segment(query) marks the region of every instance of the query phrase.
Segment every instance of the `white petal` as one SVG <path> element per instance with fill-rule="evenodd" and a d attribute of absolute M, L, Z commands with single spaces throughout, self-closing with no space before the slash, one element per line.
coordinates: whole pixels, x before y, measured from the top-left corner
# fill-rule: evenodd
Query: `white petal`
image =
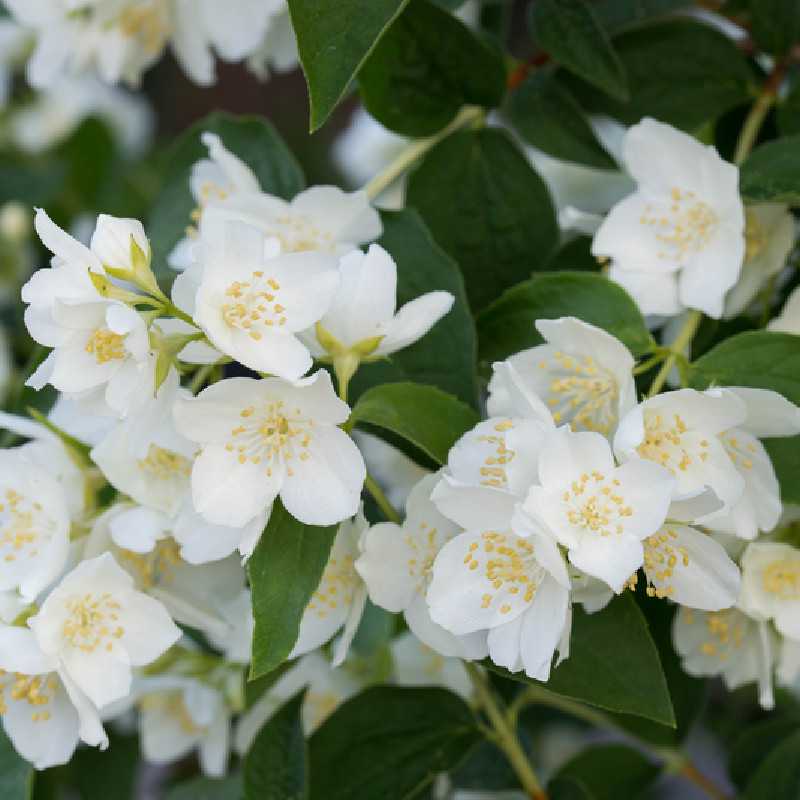
<path fill-rule="evenodd" d="M 455 299 L 453 295 L 444 291 L 435 291 L 423 295 L 403 305 L 389 324 L 384 327 L 385 335 L 375 354 L 388 355 L 406 347 L 421 338 L 443 317 L 450 311 Z"/>
<path fill-rule="evenodd" d="M 582 571 L 607 583 L 616 593 L 620 593 L 627 581 L 642 565 L 644 554 L 641 542 L 633 537 L 622 534 L 617 536 L 601 537 L 584 537 L 576 548 L 569 550 L 569 560 Z"/>

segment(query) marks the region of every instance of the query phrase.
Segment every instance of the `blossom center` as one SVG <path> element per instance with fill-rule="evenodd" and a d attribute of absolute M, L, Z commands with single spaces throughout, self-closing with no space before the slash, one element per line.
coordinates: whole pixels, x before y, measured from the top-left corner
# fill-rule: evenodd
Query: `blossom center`
<path fill-rule="evenodd" d="M 336 610 L 340 605 L 349 606 L 352 601 L 355 587 L 360 579 L 354 567 L 354 558 L 350 553 L 340 557 L 332 557 L 326 566 L 321 580 L 308 605 L 309 612 L 316 614 L 318 618 L 323 619 L 330 613 Z"/>
<path fill-rule="evenodd" d="M 122 35 L 128 38 L 135 38 L 146 54 L 151 55 L 157 54 L 160 50 L 168 33 L 168 23 L 164 9 L 161 3 L 152 2 L 146 5 L 141 4 L 124 9 L 118 19 L 118 25 Z"/>
<path fill-rule="evenodd" d="M 125 358 L 126 354 L 124 343 L 125 336 L 114 332 L 106 328 L 98 328 L 90 336 L 85 346 L 85 351 L 94 356 L 97 364 L 105 364 L 111 361 Z"/>
<path fill-rule="evenodd" d="M 39 555 L 39 546 L 42 535 L 50 533 L 54 527 L 54 522 L 43 511 L 41 504 L 37 502 L 29 502 L 24 496 L 12 489 L 7 489 L 0 505 L 0 551 L 4 562 L 10 563 L 22 558 L 34 558 Z"/>
<path fill-rule="evenodd" d="M 138 467 L 152 477 L 162 480 L 173 478 L 188 478 L 191 472 L 191 463 L 189 459 L 173 451 L 151 444 L 146 457 L 137 461 Z"/>
<path fill-rule="evenodd" d="M 644 569 L 649 580 L 653 585 L 647 587 L 646 591 L 649 596 L 661 599 L 669 597 L 674 593 L 674 587 L 670 582 L 676 568 L 681 566 L 688 567 L 690 562 L 689 554 L 685 547 L 676 544 L 677 532 L 667 529 L 659 532 L 643 540 L 644 554 Z"/>
<path fill-rule="evenodd" d="M 800 560 L 790 559 L 770 563 L 764 570 L 762 579 L 764 588 L 767 592 L 776 596 L 782 600 L 795 600 L 800 599 Z"/>
<path fill-rule="evenodd" d="M 494 449 L 486 457 L 483 464 L 480 468 L 480 485 L 498 488 L 508 488 L 508 477 L 506 471 L 506 465 L 510 463 L 515 456 L 515 452 L 506 446 L 505 433 L 514 427 L 514 423 L 510 420 L 505 420 L 494 424 L 495 434 L 479 436 L 478 441 L 490 444 Z"/>
<path fill-rule="evenodd" d="M 265 332 L 287 324 L 286 309 L 278 300 L 280 285 L 273 277 L 265 276 L 264 271 L 254 271 L 249 281 L 235 281 L 226 288 L 225 295 L 230 300 L 222 305 L 222 317 L 229 327 L 244 331 L 255 341 L 260 340 Z"/>
<path fill-rule="evenodd" d="M 282 250 L 286 252 L 295 252 L 318 251 L 332 252 L 335 247 L 335 241 L 329 232 L 321 230 L 309 219 L 303 216 L 292 215 L 279 218 L 277 222 L 280 228 L 275 234 L 276 238 L 280 241 Z"/>
<path fill-rule="evenodd" d="M 231 430 L 230 438 L 225 447 L 228 452 L 236 452 L 239 464 L 251 463 L 256 465 L 266 462 L 266 473 L 271 478 L 274 465 L 278 462 L 285 463 L 289 477 L 294 474 L 290 463 L 296 458 L 304 462 L 310 458 L 309 446 L 312 440 L 313 420 L 303 417 L 300 408 L 288 409 L 282 400 L 269 402 L 263 409 L 258 409 L 254 406 L 247 407 L 240 412 L 242 423 Z"/>
<path fill-rule="evenodd" d="M 408 560 L 407 565 L 409 575 L 418 579 L 418 586 L 421 588 L 429 584 L 433 563 L 439 551 L 438 530 L 424 521 L 420 523 L 418 534 L 404 534 L 404 540 L 411 552 L 411 556 Z"/>
<path fill-rule="evenodd" d="M 623 520 L 633 514 L 633 508 L 626 504 L 624 498 L 620 493 L 620 482 L 616 479 L 609 479 L 597 470 L 589 474 L 584 472 L 578 480 L 574 480 L 562 495 L 567 520 L 570 525 L 596 535 L 603 536 L 614 534 L 622 534 L 624 530 Z"/>
<path fill-rule="evenodd" d="M 185 703 L 181 692 L 168 692 L 170 693 L 146 695 L 139 704 L 142 710 L 162 713 L 176 721 L 182 732 L 191 736 L 200 736 L 208 729 L 198 725 L 192 717 Z"/>
<path fill-rule="evenodd" d="M 51 719 L 51 712 L 43 707 L 48 705 L 58 687 L 58 679 L 53 675 L 39 675 L 31 676 L 18 673 L 7 673 L 0 669 L 0 715 L 4 715 L 8 711 L 7 700 L 4 692 L 8 690 L 9 700 L 26 703 L 32 708 L 31 717 L 32 722 L 42 722 Z"/>
<path fill-rule="evenodd" d="M 93 652 L 102 645 L 110 652 L 113 648 L 113 641 L 121 638 L 124 633 L 124 628 L 118 624 L 120 606 L 108 592 L 98 595 L 89 593 L 79 596 L 73 596 L 66 601 L 65 605 L 69 615 L 62 625 L 62 635 L 69 645 L 88 653 Z"/>
<path fill-rule="evenodd" d="M 637 447 L 637 452 L 642 458 L 653 461 L 670 470 L 673 474 L 677 471 L 685 471 L 698 460 L 705 461 L 708 457 L 709 442 L 704 438 L 698 442 L 699 452 L 697 452 L 693 442 L 688 439 L 687 435 L 688 428 L 679 413 L 672 416 L 672 424 L 660 414 L 652 411 L 645 411 L 644 418 L 645 434 L 643 442 Z"/>
<path fill-rule="evenodd" d="M 749 442 L 743 444 L 734 434 L 728 433 L 720 437 L 727 452 L 732 461 L 739 469 L 750 470 L 754 467 L 752 458 L 757 452 L 756 446 Z"/>
<path fill-rule="evenodd" d="M 656 229 L 656 238 L 665 249 L 658 252 L 658 258 L 683 260 L 693 254 L 702 251 L 715 236 L 719 220 L 717 214 L 706 202 L 698 198 L 694 192 L 673 187 L 670 192 L 670 204 L 656 208 L 651 204 L 647 204 L 640 218 L 640 224 Z"/>
<path fill-rule="evenodd" d="M 556 352 L 550 360 L 539 362 L 539 368 L 548 371 L 551 377 L 547 402 L 556 423 L 569 422 L 573 428 L 590 430 L 607 433 L 616 425 L 617 419 L 616 407 L 619 393 L 617 381 L 611 373 L 597 365 L 591 356 L 578 357 Z"/>
<path fill-rule="evenodd" d="M 174 580 L 176 568 L 182 563 L 178 545 L 172 538 L 159 540 L 151 551 L 143 554 L 128 550 L 120 550 L 119 555 L 120 562 L 129 572 L 133 572 L 138 585 L 145 590 L 169 584 Z"/>
<path fill-rule="evenodd" d="M 716 612 L 708 612 L 703 615 L 707 634 L 707 638 L 700 644 L 700 650 L 702 654 L 725 661 L 729 658 L 731 648 L 736 649 L 741 647 L 744 641 L 746 632 L 742 615 L 731 608 Z M 684 621 L 688 624 L 694 624 L 695 618 L 695 613 L 689 609 L 684 609 Z"/>

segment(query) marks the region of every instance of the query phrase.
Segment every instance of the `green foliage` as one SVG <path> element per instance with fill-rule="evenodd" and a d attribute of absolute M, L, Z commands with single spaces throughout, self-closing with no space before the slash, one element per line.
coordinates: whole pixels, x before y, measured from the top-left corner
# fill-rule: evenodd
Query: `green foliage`
<path fill-rule="evenodd" d="M 655 21 L 674 12 L 695 5 L 691 0 L 597 0 L 593 4 L 594 11 L 607 31 L 614 33 L 630 28 Z"/>
<path fill-rule="evenodd" d="M 453 307 L 422 339 L 384 360 L 362 365 L 351 385 L 351 396 L 356 397 L 368 387 L 390 382 L 409 381 L 436 386 L 472 406 L 477 405 L 476 364 L 476 334 L 466 295 L 463 278 L 456 264 L 434 241 L 418 214 L 410 208 L 399 212 L 382 212 L 384 231 L 378 242 L 393 256 L 398 268 L 397 300 L 399 306 L 427 292 L 439 290 L 449 291 L 456 298 Z"/>
<path fill-rule="evenodd" d="M 800 4 L 795 0 L 749 0 L 751 13 L 751 28 L 752 36 L 759 48 L 776 56 L 784 56 L 800 39 Z"/>
<path fill-rule="evenodd" d="M 750 780 L 774 749 L 800 729 L 800 720 L 792 717 L 780 717 L 759 722 L 745 729 L 735 741 L 730 751 L 728 766 L 731 778 L 740 789 L 744 789 Z"/>
<path fill-rule="evenodd" d="M 534 37 L 540 48 L 545 51 L 558 63 L 571 72 L 623 102 L 628 99 L 629 94 L 625 69 L 613 47 L 606 31 L 588 0 L 538 0 L 531 7 L 531 24 Z"/>
<path fill-rule="evenodd" d="M 223 779 L 213 779 L 201 777 L 179 784 L 170 790 L 166 796 L 166 800 L 242 800 L 243 784 L 241 775 L 235 774 Z"/>
<path fill-rule="evenodd" d="M 480 421 L 474 410 L 455 398 L 433 387 L 410 383 L 390 383 L 374 387 L 363 394 L 352 410 L 350 421 L 353 425 L 366 424 L 387 430 L 406 440 L 440 464 L 446 463 L 449 450 L 459 437 Z"/>
<path fill-rule="evenodd" d="M 638 797 L 646 797 L 644 793 L 660 773 L 659 767 L 632 748 L 616 744 L 591 746 L 573 758 L 558 771 L 556 779 L 569 778 L 581 784 L 593 800 L 617 800 L 621 798 L 632 800 Z"/>
<path fill-rule="evenodd" d="M 368 689 L 342 705 L 312 736 L 309 745 L 311 772 L 311 800 L 403 800 L 418 796 L 433 781 L 437 774 L 455 767 L 481 737 L 475 719 L 467 705 L 456 695 L 439 688 L 386 687 Z"/>
<path fill-rule="evenodd" d="M 517 352 L 543 342 L 534 325 L 536 319 L 552 319 L 564 316 L 573 316 L 604 329 L 621 340 L 636 356 L 645 353 L 653 346 L 654 342 L 635 303 L 621 287 L 602 276 L 588 273 L 559 272 L 537 276 L 510 289 L 480 314 L 477 319 L 480 361 L 487 363 L 504 359 Z"/>
<path fill-rule="evenodd" d="M 256 679 L 273 670 L 287 658 L 297 638 L 301 618 L 311 596 L 319 584 L 338 526 L 320 527 L 304 525 L 289 514 L 276 498 L 268 524 L 247 564 L 247 572 L 251 588 L 253 613 L 255 621 L 252 650 L 251 678 Z"/>
<path fill-rule="evenodd" d="M 282 706 L 259 731 L 244 761 L 244 800 L 306 800 L 308 796 L 308 760 L 307 747 L 300 716 L 305 692 L 301 692 Z"/>
<path fill-rule="evenodd" d="M 748 782 L 742 796 L 746 800 L 774 800 L 778 798 L 794 798 L 800 796 L 800 739 L 800 728 L 796 730 L 779 744 L 765 757 Z"/>
<path fill-rule="evenodd" d="M 490 128 L 458 133 L 447 138 L 432 150 L 410 178 L 408 190 L 408 204 L 419 211 L 435 239 L 458 263 L 464 276 L 473 313 L 482 310 L 505 289 L 528 277 L 556 247 L 559 235 L 553 208 L 546 186 L 505 131 Z"/>
<path fill-rule="evenodd" d="M 593 705 L 611 711 L 633 715 L 672 727 L 677 723 L 658 652 L 643 614 L 629 593 L 615 597 L 606 609 L 591 615 L 576 609 L 572 629 L 570 657 L 554 669 L 546 685 L 532 680 L 521 673 L 510 673 L 484 661 L 486 667 L 515 680 L 540 686 L 548 692 Z"/>
<path fill-rule="evenodd" d="M 775 140 L 761 145 L 753 151 L 742 166 L 740 177 L 740 190 L 743 197 L 750 202 L 782 202 L 794 205 L 800 204 L 800 164 L 798 164 L 797 153 L 800 148 L 800 134 Z"/>
<path fill-rule="evenodd" d="M 308 84 L 310 108 L 310 131 L 315 131 L 322 125 L 345 95 L 351 82 L 381 37 L 407 4 L 409 0 L 289 0 L 289 8 L 298 46 L 300 61 Z"/>
<path fill-rule="evenodd" d="M 512 122 L 518 131 L 527 142 L 555 158 L 574 162 L 601 169 L 616 169 L 617 165 L 598 141 L 579 105 L 551 70 L 540 70 L 530 75 L 512 95 L 509 109 Z"/>
<path fill-rule="evenodd" d="M 199 141 L 203 131 L 219 135 L 227 149 L 240 158 L 254 171 L 264 191 L 285 199 L 291 199 L 305 187 L 303 174 L 293 155 L 268 121 L 259 117 L 236 117 L 223 113 L 215 112 L 196 123 L 177 139 L 166 155 L 162 188 L 155 201 L 147 225 L 147 229 L 153 252 L 153 268 L 159 278 L 167 277 L 171 271 L 166 264 L 166 259 L 173 248 L 184 236 L 191 221 L 191 214 L 196 204 L 191 194 L 189 184 L 192 167 L 199 160 L 208 157 L 207 148 Z"/>
<path fill-rule="evenodd" d="M 359 74 L 360 95 L 368 111 L 387 128 L 403 135 L 421 137 L 435 133 L 448 124 L 464 104 L 494 107 L 500 104 L 505 90 L 505 68 L 501 54 L 470 31 L 460 20 L 426 0 L 411 0 L 409 6 L 375 48 Z"/>
<path fill-rule="evenodd" d="M 31 765 L 18 755 L 4 732 L 0 729 L 0 796 L 5 800 L 29 800 L 33 789 L 34 771 Z"/>
<path fill-rule="evenodd" d="M 610 115 L 627 124 L 634 124 L 644 116 L 651 116 L 685 130 L 692 132 L 734 107 L 747 101 L 753 76 L 745 59 L 734 43 L 723 34 L 704 24 L 684 19 L 666 21 L 624 32 L 613 40 L 628 77 L 630 101 L 621 102 L 599 93 L 582 81 L 571 78 L 569 84 L 585 109 Z"/>

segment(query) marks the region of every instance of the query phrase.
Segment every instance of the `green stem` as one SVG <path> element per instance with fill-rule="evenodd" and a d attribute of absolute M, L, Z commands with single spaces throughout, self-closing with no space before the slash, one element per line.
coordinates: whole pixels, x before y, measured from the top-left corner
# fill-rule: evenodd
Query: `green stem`
<path fill-rule="evenodd" d="M 402 521 L 401 516 L 389 501 L 381 488 L 371 475 L 367 474 L 364 485 L 368 492 L 370 493 L 384 515 L 388 520 L 396 524 L 400 525 Z"/>
<path fill-rule="evenodd" d="M 524 790 L 532 800 L 547 800 L 547 796 L 527 757 L 511 724 L 507 713 L 501 706 L 500 702 L 494 695 L 485 675 L 478 666 L 470 662 L 464 662 L 472 683 L 479 703 L 490 722 L 493 730 L 493 740 L 504 753 L 517 776 Z"/>
<path fill-rule="evenodd" d="M 739 135 L 734 152 L 733 160 L 736 165 L 741 165 L 749 154 L 755 143 L 762 125 L 769 111 L 775 103 L 778 91 L 786 70 L 786 62 L 779 61 L 775 65 L 747 116 Z"/>
<path fill-rule="evenodd" d="M 669 354 L 653 381 L 647 396 L 652 398 L 662 389 L 679 356 L 682 356 L 684 348 L 690 344 L 697 330 L 702 319 L 702 313 L 697 310 L 691 310 L 685 322 L 671 346 Z"/>
<path fill-rule="evenodd" d="M 215 364 L 207 364 L 198 369 L 194 374 L 188 387 L 190 392 L 196 395 L 200 388 L 205 384 L 207 380 L 212 374 L 217 365 Z"/>
<path fill-rule="evenodd" d="M 668 351 L 666 351 L 657 353 L 650 358 L 637 365 L 633 370 L 633 375 L 638 375 L 643 374 L 662 362 L 666 356 Z"/>
<path fill-rule="evenodd" d="M 458 114 L 451 123 L 433 136 L 415 141 L 399 154 L 395 160 L 365 185 L 363 189 L 372 201 L 378 196 L 403 174 L 419 159 L 441 141 L 452 133 L 474 122 L 478 122 L 483 116 L 485 112 L 481 108 L 472 106 L 465 106 Z"/>

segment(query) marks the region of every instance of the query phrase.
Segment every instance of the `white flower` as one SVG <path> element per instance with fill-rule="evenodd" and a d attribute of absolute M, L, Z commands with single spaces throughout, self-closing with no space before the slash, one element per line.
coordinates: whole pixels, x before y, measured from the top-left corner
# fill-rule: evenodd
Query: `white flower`
<path fill-rule="evenodd" d="M 599 434 L 592 432 L 575 433 L 561 427 L 543 442 L 539 463 L 540 486 L 531 487 L 524 504 L 525 512 L 541 523 L 558 542 L 567 548 L 570 562 L 584 572 L 604 581 L 618 594 L 629 578 L 642 565 L 644 558 L 642 541 L 657 532 L 665 520 L 674 488 L 674 480 L 666 468 L 638 459 L 616 467 L 608 442 Z"/>
<path fill-rule="evenodd" d="M 444 656 L 422 642 L 408 630 L 391 641 L 390 645 L 396 684 L 403 686 L 441 686 L 462 696 L 465 700 L 469 700 L 473 692 L 473 686 L 462 660 L 458 658 Z"/>
<path fill-rule="evenodd" d="M 745 252 L 744 211 L 738 188 L 738 168 L 722 160 L 713 147 L 702 145 L 691 136 L 647 117 L 627 131 L 623 146 L 623 161 L 639 188 L 613 208 L 595 235 L 592 247 L 593 255 L 611 259 L 610 277 L 629 291 L 645 314 L 677 314 L 684 308 L 697 309 L 716 319 L 722 315 L 725 294 L 738 281 Z"/>
<path fill-rule="evenodd" d="M 214 223 L 205 226 L 200 249 L 202 276 L 194 302 L 194 318 L 216 348 L 254 370 L 277 375 L 288 380 L 300 379 L 312 366 L 311 354 L 296 334 L 314 325 L 329 308 L 339 283 L 336 258 L 313 252 L 291 253 L 276 256 L 262 232 L 248 224 L 217 218 Z"/>
<path fill-rule="evenodd" d="M 230 599 L 215 600 L 215 605 L 219 606 L 220 611 L 223 617 L 228 623 L 228 628 L 223 635 L 216 635 L 210 632 L 206 635 L 212 646 L 223 653 L 227 661 L 244 665 L 249 664 L 251 657 L 252 641 L 254 629 L 254 619 L 252 611 L 252 603 L 250 590 L 245 588 L 237 595 Z"/>
<path fill-rule="evenodd" d="M 772 391 L 742 387 L 726 387 L 727 392 L 735 394 L 744 404 L 746 411 L 746 420 L 737 427 L 723 432 L 719 437 L 734 466 L 743 479 L 743 493 L 731 506 L 700 518 L 698 522 L 709 529 L 734 535 L 749 540 L 755 539 L 759 532 L 770 532 L 778 523 L 782 513 L 779 484 L 769 455 L 757 437 L 776 437 L 793 436 L 800 433 L 800 409 L 781 395 Z"/>
<path fill-rule="evenodd" d="M 406 518 L 402 527 L 393 523 L 380 523 L 366 531 L 362 543 L 362 553 L 354 566 L 365 582 L 372 603 L 395 613 L 403 612 L 407 624 L 416 637 L 442 655 L 476 659 L 486 656 L 486 636 L 481 633 L 460 637 L 455 636 L 432 621 L 425 597 L 431 580 L 431 571 L 435 558 L 445 543 L 461 532 L 460 528 L 442 515 L 430 499 L 431 493 L 441 478 L 437 475 L 427 475 L 411 490 L 406 506 Z"/>
<path fill-rule="evenodd" d="M 367 597 L 367 589 L 361 576 L 354 566 L 361 552 L 360 542 L 369 525 L 360 510 L 355 517 L 340 524 L 325 568 L 319 584 L 303 614 L 297 638 L 289 658 L 293 658 L 310 652 L 325 644 L 341 629 L 342 633 L 334 649 L 333 666 L 338 666 L 344 662 L 363 613 Z"/>
<path fill-rule="evenodd" d="M 661 598 L 668 598 L 683 606 L 710 611 L 716 611 L 733 606 L 739 597 L 740 583 L 739 569 L 727 554 L 724 547 L 707 534 L 690 526 L 673 524 L 668 524 L 643 541 L 644 551 L 643 568 L 648 581 L 647 594 Z"/>
<path fill-rule="evenodd" d="M 692 499 L 709 488 L 725 504 L 735 503 L 742 496 L 744 482 L 718 435 L 742 424 L 747 416 L 746 405 L 733 392 L 722 389 L 712 389 L 701 393 L 689 388 L 661 394 L 642 402 L 621 421 L 614 440 L 614 450 L 621 460 L 649 460 L 669 470 L 675 477 L 675 500 Z"/>
<path fill-rule="evenodd" d="M 30 629 L 4 626 L 0 628 L 0 715 L 5 731 L 18 753 L 37 769 L 44 769 L 66 763 L 70 760 L 80 739 L 92 746 L 107 747 L 108 742 L 97 711 L 85 695 L 67 678 L 62 679 L 56 671 L 54 660 L 41 651 Z"/>
<path fill-rule="evenodd" d="M 149 595 L 159 601 L 176 621 L 202 631 L 211 639 L 223 640 L 230 635 L 233 623 L 229 617 L 229 606 L 238 600 L 243 590 L 246 575 L 239 559 L 233 556 L 210 563 L 195 565 L 182 558 L 179 545 L 167 530 L 149 549 L 128 549 L 116 543 L 115 539 L 133 539 L 138 532 L 137 527 L 147 527 L 146 509 L 126 504 L 115 504 L 97 518 L 84 547 L 83 558 L 93 558 L 105 552 L 111 553 L 118 565 L 133 578 L 136 589 Z"/>
<path fill-rule="evenodd" d="M 565 648 L 570 629 L 569 580 L 565 562 L 554 540 L 538 526 L 526 520 L 525 539 L 511 531 L 512 522 L 506 510 L 494 512 L 487 508 L 476 525 L 446 542 L 435 557 L 432 568 L 432 577 L 426 597 L 432 620 L 458 637 L 486 630 L 489 655 L 493 662 L 512 671 L 524 670 L 529 677 L 544 681 L 548 679 L 555 650 Z"/>
<path fill-rule="evenodd" d="M 800 335 L 800 287 L 796 287 L 791 293 L 787 299 L 780 314 L 769 322 L 768 327 L 770 331 Z"/>
<path fill-rule="evenodd" d="M 515 354 L 507 360 L 528 390 L 546 402 L 557 424 L 568 423 L 575 430 L 592 430 L 608 435 L 612 434 L 618 422 L 636 403 L 636 390 L 632 372 L 635 362 L 629 351 L 620 341 L 603 330 L 573 317 L 564 317 L 556 320 L 537 320 L 536 327 L 547 343 Z M 493 416 L 509 414 L 508 370 L 495 370 L 489 385 L 488 413 Z"/>
<path fill-rule="evenodd" d="M 43 653 L 55 660 L 59 674 L 76 685 L 98 708 L 126 696 L 131 687 L 132 667 L 150 664 L 180 638 L 181 633 L 160 603 L 135 589 L 132 578 L 118 566 L 110 554 L 105 553 L 95 558 L 84 561 L 62 579 L 45 600 L 37 614 L 27 621 Z"/>
<path fill-rule="evenodd" d="M 144 759 L 154 764 L 169 764 L 177 761 L 196 749 L 203 774 L 212 777 L 221 777 L 225 775 L 230 747 L 231 712 L 222 693 L 215 688 L 197 679 L 168 675 L 143 680 L 138 706 L 140 715 L 140 740 Z"/>
<path fill-rule="evenodd" d="M 189 439 L 202 445 L 202 450 L 191 471 L 194 508 L 210 522 L 235 527 L 245 525 L 268 508 L 278 494 L 288 511 L 300 521 L 312 525 L 331 525 L 357 513 L 365 472 L 363 459 L 351 439 L 338 426 L 349 417 L 349 407 L 335 396 L 328 373 L 321 371 L 294 384 L 275 378 L 264 379 L 234 378 L 223 380 L 204 390 L 195 398 L 177 403 L 175 415 L 178 430 Z"/>
<path fill-rule="evenodd" d="M 730 318 L 742 313 L 755 298 L 762 287 L 768 280 L 778 275 L 785 265 L 789 254 L 793 248 L 795 231 L 794 219 L 787 206 L 780 204 L 759 204 L 748 206 L 745 211 L 745 241 L 746 247 L 744 263 L 739 279 L 735 285 L 728 293 L 725 299 L 724 318 Z"/>
<path fill-rule="evenodd" d="M 430 292 L 415 298 L 396 310 L 397 278 L 397 267 L 390 255 L 380 245 L 372 244 L 366 254 L 357 249 L 342 257 L 339 263 L 340 280 L 338 289 L 329 308 L 315 326 L 303 338 L 315 357 L 331 357 L 335 361 L 350 354 L 357 360 L 371 360 L 388 356 L 412 344 L 426 334 L 452 307 L 455 298 L 449 292 L 441 291 Z"/>
<path fill-rule="evenodd" d="M 772 620 L 779 633 L 795 640 L 800 640 L 800 550 L 786 544 L 771 542 L 755 542 L 748 545 L 741 559 L 742 573 L 742 591 L 740 602 L 742 609 L 755 618 L 761 620 Z"/>
<path fill-rule="evenodd" d="M 338 706 L 363 688 L 363 681 L 349 672 L 346 666 L 335 669 L 320 652 L 312 652 L 297 660 L 239 719 L 234 734 L 234 750 L 241 756 L 247 753 L 258 732 L 283 704 L 306 687 L 306 692 L 302 710 L 302 722 L 305 733 L 309 735 L 323 723 Z"/>
<path fill-rule="evenodd" d="M 730 691 L 748 683 L 757 682 L 761 706 L 768 710 L 774 707 L 773 682 L 772 675 L 776 657 L 777 638 L 765 622 L 755 620 L 739 609 L 734 608 L 713 612 L 706 612 L 683 608 L 675 616 L 673 626 L 673 643 L 682 660 L 683 669 L 691 675 L 700 677 L 720 675 Z"/>
<path fill-rule="evenodd" d="M 60 485 L 47 471 L 30 461 L 25 455 L 24 447 L 10 450 L 0 450 L 0 592 L 16 590 L 26 602 L 32 602 L 42 590 L 57 578 L 67 561 L 69 545 L 70 516 L 65 493 Z"/>
<path fill-rule="evenodd" d="M 268 79 L 271 69 L 282 73 L 293 69 L 297 66 L 298 60 L 297 43 L 286 0 L 278 0 L 277 9 L 271 18 L 266 32 L 260 44 L 250 55 L 247 60 L 247 66 L 260 80 Z"/>

